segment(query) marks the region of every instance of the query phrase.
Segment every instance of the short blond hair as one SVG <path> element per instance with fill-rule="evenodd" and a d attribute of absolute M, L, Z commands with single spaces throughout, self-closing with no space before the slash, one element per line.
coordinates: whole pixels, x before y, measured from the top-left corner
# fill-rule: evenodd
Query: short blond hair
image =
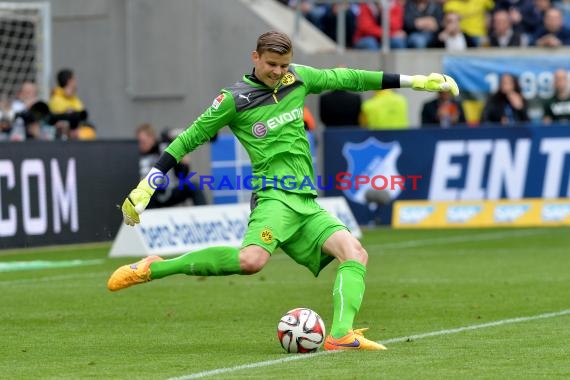
<path fill-rule="evenodd" d="M 292 42 L 288 36 L 284 33 L 276 31 L 269 31 L 259 36 L 257 42 L 256 50 L 260 55 L 265 52 L 268 51 L 276 53 L 283 55 L 287 54 L 293 50 Z"/>

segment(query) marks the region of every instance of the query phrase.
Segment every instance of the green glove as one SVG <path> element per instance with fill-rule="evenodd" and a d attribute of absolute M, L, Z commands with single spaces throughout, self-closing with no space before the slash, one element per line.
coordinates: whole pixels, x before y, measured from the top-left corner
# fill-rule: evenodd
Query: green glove
<path fill-rule="evenodd" d="M 412 88 L 415 90 L 421 90 L 435 92 L 451 92 L 455 96 L 459 95 L 459 89 L 457 84 L 453 78 L 447 75 L 436 73 L 432 73 L 428 76 L 422 75 L 416 75 L 412 76 Z"/>
<path fill-rule="evenodd" d="M 157 169 L 153 169 L 144 179 L 140 181 L 137 187 L 130 192 L 128 196 L 124 201 L 121 208 L 125 225 L 131 226 L 140 223 L 139 215 L 145 210 L 156 188 L 153 184 L 151 180 L 157 171 Z"/>

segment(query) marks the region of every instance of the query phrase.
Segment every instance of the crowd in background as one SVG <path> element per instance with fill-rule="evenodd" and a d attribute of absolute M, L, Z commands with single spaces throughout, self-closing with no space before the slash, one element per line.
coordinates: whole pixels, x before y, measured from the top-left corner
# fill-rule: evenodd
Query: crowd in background
<path fill-rule="evenodd" d="M 389 0 L 389 16 L 390 26 L 388 39 L 382 35 L 382 1 L 334 2 L 320 2 L 316 0 L 277 0 L 291 7 L 299 8 L 304 16 L 333 40 L 337 40 L 337 16 L 340 10 L 344 10 L 346 29 L 344 40 L 350 49 L 380 49 L 386 40 L 392 49 L 413 49 L 436 48 L 457 51 L 473 48 L 534 46 L 551 47 L 570 45 L 570 0 Z M 87 109 L 77 94 L 77 79 L 72 69 L 62 68 L 55 75 L 56 85 L 51 91 L 49 99 L 39 99 L 37 85 L 31 81 L 23 81 L 14 95 L 0 94 L 0 141 L 49 140 L 91 140 L 96 138 L 96 126 L 89 120 Z M 374 92 L 372 98 L 362 101 L 359 94 L 336 91 L 322 95 L 319 101 L 319 116 L 325 126 L 360 126 L 373 129 L 396 129 L 409 127 L 407 98 L 392 89 Z M 498 91 L 488 96 L 477 123 L 489 123 L 513 125 L 530 121 L 527 102 L 522 95 L 518 80 L 514 75 L 505 72 L 501 77 Z M 439 126 L 445 128 L 456 125 L 466 125 L 466 118 L 461 101 L 445 92 L 423 104 L 420 117 L 421 125 L 427 127 Z M 540 121 L 544 123 L 570 123 L 570 94 L 566 70 L 561 69 L 553 73 L 554 97 L 543 101 Z"/>
<path fill-rule="evenodd" d="M 485 99 L 479 121 L 475 124 L 467 122 L 461 99 L 446 92 L 439 93 L 422 105 L 420 117 L 421 127 L 428 128 L 436 127 L 445 128 L 456 126 L 472 127 L 482 125 L 492 125 L 515 126 L 532 122 L 528 104 L 522 93 L 518 80 L 514 75 L 507 72 L 501 75 L 497 91 L 491 94 Z M 404 129 L 410 127 L 408 119 L 408 100 L 405 96 L 390 89 L 376 91 L 372 97 L 363 101 L 360 94 L 340 90 L 328 92 L 319 97 L 319 115 L 325 127 L 362 127 L 370 129 Z M 553 74 L 554 94 L 540 103 L 541 115 L 539 122 L 547 125 L 553 123 L 570 126 L 570 83 L 566 69 L 558 69 Z"/>
<path fill-rule="evenodd" d="M 3 93 L 0 99 L 0 141 L 17 141 L 40 140 L 46 141 L 63 140 L 92 140 L 96 138 L 95 127 L 89 120 L 87 110 L 77 93 L 77 78 L 72 69 L 64 68 L 57 72 L 56 79 L 57 85 L 52 89 L 49 99 L 40 99 L 37 83 L 27 80 L 20 84 L 15 95 L 11 97 Z"/>
<path fill-rule="evenodd" d="M 303 16 L 333 40 L 337 41 L 337 15 L 344 9 L 346 34 L 342 37 L 348 48 L 357 49 L 378 50 L 386 40 L 392 49 L 414 49 L 437 48 L 449 51 L 463 51 L 470 48 L 536 46 L 550 48 L 570 45 L 570 0 L 389 0 L 389 36 L 385 39 L 382 23 L 382 1 L 320 2 L 316 0 L 277 0 L 289 7 L 300 10 Z M 480 114 L 475 122 L 471 121 L 469 127 L 489 123 L 505 125 L 521 125 L 526 122 L 559 123 L 570 123 L 570 96 L 566 71 L 561 69 L 553 73 L 555 93 L 552 98 L 541 101 L 538 119 L 530 117 L 527 102 L 522 95 L 518 80 L 513 74 L 505 73 L 501 76 L 499 89 L 485 100 Z M 372 129 L 397 129 L 409 127 L 407 98 L 393 90 L 382 90 L 375 93 L 370 99 L 362 101 L 359 94 L 349 94 L 337 91 L 322 96 L 318 103 L 321 120 L 325 126 L 359 126 Z M 448 127 L 458 125 L 468 125 L 461 100 L 444 92 L 422 105 L 420 118 L 422 127 Z"/>
<path fill-rule="evenodd" d="M 346 36 L 343 36 L 348 48 L 378 50 L 386 40 L 392 49 L 413 48 L 443 48 L 449 51 L 460 51 L 471 48 L 486 47 L 511 47 L 530 46 L 555 47 L 570 44 L 570 0 L 390 0 L 388 12 L 389 24 L 389 36 L 383 36 L 382 17 L 383 9 L 381 1 L 337 2 L 339 3 L 321 2 L 317 0 L 278 0 L 288 6 L 296 8 L 299 1 L 302 14 L 308 20 L 332 39 L 337 40 L 337 16 L 341 7 L 345 12 Z"/>

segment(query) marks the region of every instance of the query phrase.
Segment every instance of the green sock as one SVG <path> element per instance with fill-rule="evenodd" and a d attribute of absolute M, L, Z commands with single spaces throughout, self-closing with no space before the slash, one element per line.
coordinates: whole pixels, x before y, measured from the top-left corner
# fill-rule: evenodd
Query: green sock
<path fill-rule="evenodd" d="M 334 338 L 340 338 L 348 333 L 349 330 L 353 328 L 353 321 L 360 308 L 365 288 L 364 278 L 366 273 L 366 267 L 362 264 L 353 260 L 348 260 L 341 264 L 338 269 L 333 291 L 333 308 L 334 306 L 333 320 L 330 333 Z"/>
<path fill-rule="evenodd" d="M 161 261 L 156 261 L 150 264 L 151 274 L 151 279 L 158 279 L 175 274 L 183 273 L 187 275 L 204 276 L 219 276 L 235 274 L 242 274 L 239 262 L 239 249 L 231 247 L 211 247 L 201 250 L 187 253 L 181 256 L 172 259 Z"/>

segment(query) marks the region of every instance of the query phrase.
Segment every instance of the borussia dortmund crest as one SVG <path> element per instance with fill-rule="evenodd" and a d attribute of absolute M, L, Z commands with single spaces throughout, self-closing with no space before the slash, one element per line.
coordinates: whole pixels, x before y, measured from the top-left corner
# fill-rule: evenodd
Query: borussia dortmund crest
<path fill-rule="evenodd" d="M 289 72 L 285 74 L 282 79 L 281 82 L 283 85 L 287 86 L 295 82 L 295 76 L 291 73 Z"/>
<path fill-rule="evenodd" d="M 271 229 L 270 229 L 267 227 L 265 227 L 261 232 L 260 236 L 263 242 L 267 244 L 271 244 L 273 241 L 273 235 Z"/>

